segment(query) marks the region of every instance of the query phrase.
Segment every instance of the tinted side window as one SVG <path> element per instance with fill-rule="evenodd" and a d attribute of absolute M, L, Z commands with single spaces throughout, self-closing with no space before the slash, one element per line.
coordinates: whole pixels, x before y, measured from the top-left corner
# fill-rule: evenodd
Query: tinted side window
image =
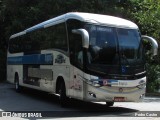
<path fill-rule="evenodd" d="M 63 23 L 53 26 L 51 26 L 51 27 L 36 31 L 32 33 L 31 34 L 30 36 L 34 44 L 35 43 L 39 43 L 39 49 L 41 50 L 50 49 L 54 48 L 59 49 L 66 51 L 68 50 L 67 47 L 68 49 L 67 42 L 67 37 L 66 32 L 65 23 Z"/>
<path fill-rule="evenodd" d="M 19 38 L 18 37 L 16 38 L 10 39 L 9 44 L 9 52 L 12 53 L 16 52 L 20 52 L 21 50 L 19 42 L 20 42 Z"/>
<path fill-rule="evenodd" d="M 32 42 L 29 40 L 29 36 L 28 35 L 25 35 L 21 36 L 14 38 L 9 41 L 9 52 L 12 53 L 16 53 L 25 51 L 29 51 L 30 50 L 32 46 L 28 43 Z"/>
<path fill-rule="evenodd" d="M 43 29 L 41 29 L 28 33 L 25 35 L 18 37 L 15 38 L 10 40 L 9 45 L 9 50 L 11 53 L 22 52 L 32 52 L 42 50 L 51 49 L 53 48 L 62 50 L 67 51 L 68 51 L 67 38 L 66 32 L 66 28 L 65 23 L 63 23 Z"/>
<path fill-rule="evenodd" d="M 56 48 L 67 51 L 68 50 L 67 47 L 68 49 L 67 44 L 67 37 L 65 24 L 63 24 L 65 23 L 54 26 L 53 30 L 54 28 L 54 34 L 55 34 L 54 38 L 53 43 L 52 43 L 54 48 Z"/>

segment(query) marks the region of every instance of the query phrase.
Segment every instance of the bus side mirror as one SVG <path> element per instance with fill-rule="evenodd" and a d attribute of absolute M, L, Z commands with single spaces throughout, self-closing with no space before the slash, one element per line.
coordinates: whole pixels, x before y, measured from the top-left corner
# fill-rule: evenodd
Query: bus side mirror
<path fill-rule="evenodd" d="M 157 41 L 153 38 L 148 36 L 142 35 L 142 40 L 145 41 L 146 40 L 151 43 L 152 47 L 152 56 L 156 56 L 158 53 L 158 45 Z"/>
<path fill-rule="evenodd" d="M 82 46 L 83 48 L 87 48 L 88 50 L 89 46 L 89 36 L 88 32 L 84 29 L 74 29 L 73 28 L 72 33 L 79 34 L 82 36 Z"/>

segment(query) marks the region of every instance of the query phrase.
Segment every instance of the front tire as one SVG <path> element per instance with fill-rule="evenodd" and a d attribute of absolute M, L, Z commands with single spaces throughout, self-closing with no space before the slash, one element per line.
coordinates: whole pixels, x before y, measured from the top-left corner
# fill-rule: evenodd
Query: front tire
<path fill-rule="evenodd" d="M 18 75 L 15 75 L 15 90 L 16 92 L 20 92 L 21 90 L 21 88 L 19 84 L 19 79 Z"/>
<path fill-rule="evenodd" d="M 114 102 L 106 102 L 106 106 L 109 107 L 113 106 L 114 104 Z"/>
<path fill-rule="evenodd" d="M 68 99 L 66 95 L 66 88 L 64 82 L 61 82 L 59 91 L 60 97 L 59 96 L 61 106 L 64 107 L 68 106 L 67 105 Z"/>

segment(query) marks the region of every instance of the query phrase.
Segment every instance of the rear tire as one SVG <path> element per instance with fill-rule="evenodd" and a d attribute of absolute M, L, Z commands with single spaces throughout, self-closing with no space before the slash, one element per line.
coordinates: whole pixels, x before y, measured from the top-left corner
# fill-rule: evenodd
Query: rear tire
<path fill-rule="evenodd" d="M 109 107 L 113 106 L 114 104 L 114 102 L 106 102 L 106 106 Z"/>
<path fill-rule="evenodd" d="M 19 84 L 19 79 L 18 75 L 15 75 L 15 90 L 16 92 L 20 92 L 21 90 L 21 88 Z"/>

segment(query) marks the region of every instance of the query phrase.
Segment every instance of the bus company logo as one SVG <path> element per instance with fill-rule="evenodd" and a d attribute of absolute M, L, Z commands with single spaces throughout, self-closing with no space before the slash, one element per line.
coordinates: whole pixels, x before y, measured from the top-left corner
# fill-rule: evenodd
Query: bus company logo
<path fill-rule="evenodd" d="M 104 79 L 103 81 L 103 85 L 106 86 L 108 85 L 108 81 L 107 83 L 108 80 Z"/>
<path fill-rule="evenodd" d="M 61 54 L 57 55 L 57 56 L 55 60 L 55 63 L 62 64 L 62 63 L 66 63 L 66 60 L 62 54 Z"/>
<path fill-rule="evenodd" d="M 123 88 L 119 88 L 119 92 L 122 93 L 123 92 Z"/>
<path fill-rule="evenodd" d="M 106 79 L 105 79 L 101 82 L 103 82 L 103 86 L 117 86 L 118 84 L 118 80 Z"/>
<path fill-rule="evenodd" d="M 37 112 L 39 113 L 29 112 L 2 112 L 2 116 L 0 117 L 14 117 L 27 118 L 25 117 L 32 118 L 42 118 L 42 113 Z"/>
<path fill-rule="evenodd" d="M 127 67 L 123 66 L 121 67 L 122 73 L 126 73 L 126 68 Z"/>
<path fill-rule="evenodd" d="M 2 117 L 12 117 L 12 113 L 10 112 L 2 112 Z"/>

